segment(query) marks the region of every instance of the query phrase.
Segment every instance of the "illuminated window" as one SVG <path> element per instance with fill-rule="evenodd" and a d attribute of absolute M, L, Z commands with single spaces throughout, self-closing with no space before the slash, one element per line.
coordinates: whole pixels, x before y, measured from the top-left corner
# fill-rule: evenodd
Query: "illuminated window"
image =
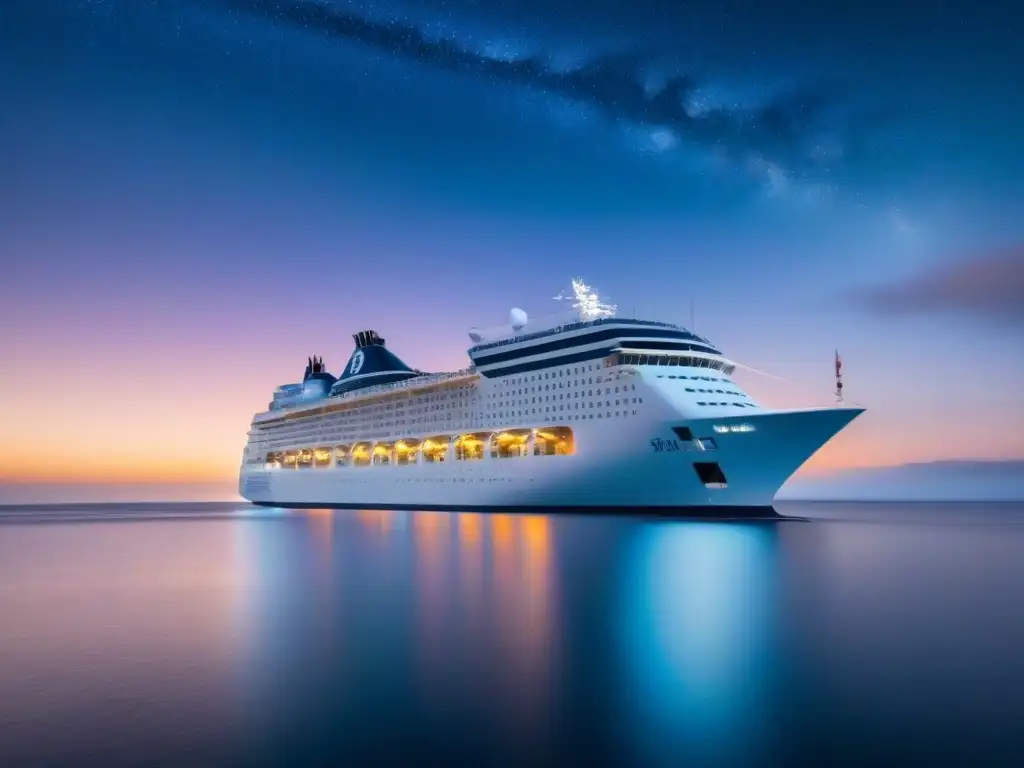
<path fill-rule="evenodd" d="M 573 430 L 568 427 L 549 427 L 551 428 L 538 429 L 534 437 L 534 455 L 571 455 L 575 453 L 575 444 Z"/>
<path fill-rule="evenodd" d="M 313 452 L 313 462 L 315 467 L 322 468 L 330 466 L 332 450 L 328 447 L 315 448 Z"/>
<path fill-rule="evenodd" d="M 713 430 L 719 434 L 732 433 L 740 433 L 753 432 L 756 428 L 751 424 L 731 424 L 729 425 L 714 425 Z"/>
<path fill-rule="evenodd" d="M 352 447 L 351 454 L 351 462 L 353 466 L 360 467 L 368 466 L 372 463 L 371 456 L 372 448 L 369 443 L 358 443 Z"/>
<path fill-rule="evenodd" d="M 490 437 L 490 433 L 473 433 L 459 436 L 455 441 L 455 456 L 456 460 L 480 460 L 484 459 L 486 446 Z"/>
<path fill-rule="evenodd" d="M 530 430 L 511 430 L 491 436 L 491 458 L 518 458 L 527 456 Z"/>

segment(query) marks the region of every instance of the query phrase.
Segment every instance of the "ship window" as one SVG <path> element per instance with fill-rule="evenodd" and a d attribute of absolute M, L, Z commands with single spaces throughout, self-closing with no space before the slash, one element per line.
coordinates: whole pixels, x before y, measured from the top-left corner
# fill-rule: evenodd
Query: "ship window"
<path fill-rule="evenodd" d="M 575 453 L 574 435 L 570 427 L 551 427 L 537 430 L 534 439 L 534 455 L 570 455 Z"/>
<path fill-rule="evenodd" d="M 530 430 L 510 430 L 491 436 L 491 457 L 496 458 L 516 458 L 528 456 L 528 446 L 530 434 Z"/>
<path fill-rule="evenodd" d="M 724 487 L 728 484 L 725 476 L 717 462 L 694 462 L 694 468 L 700 479 L 707 487 Z"/>
<path fill-rule="evenodd" d="M 689 427 L 682 426 L 678 427 L 673 427 L 672 430 L 680 440 L 688 442 L 693 440 L 692 430 Z"/>
<path fill-rule="evenodd" d="M 314 467 L 321 468 L 330 466 L 332 449 L 328 447 L 322 447 L 314 449 Z"/>
<path fill-rule="evenodd" d="M 485 432 L 460 435 L 455 441 L 455 456 L 456 460 L 479 460 L 484 458 L 485 448 L 490 437 L 490 433 Z"/>
<path fill-rule="evenodd" d="M 416 464 L 418 458 L 420 447 L 420 441 L 413 439 L 400 440 L 395 443 L 393 453 L 393 460 L 395 464 L 401 465 Z"/>
<path fill-rule="evenodd" d="M 348 445 L 338 445 L 334 451 L 334 465 L 337 467 L 348 467 L 349 456 Z"/>
<path fill-rule="evenodd" d="M 313 466 L 313 451 L 308 449 L 303 449 L 299 451 L 297 462 L 297 467 L 301 469 L 305 468 L 309 468 Z"/>
<path fill-rule="evenodd" d="M 432 463 L 444 462 L 448 457 L 450 442 L 450 437 L 442 435 L 428 438 L 423 441 L 421 447 L 421 451 L 424 461 Z"/>
<path fill-rule="evenodd" d="M 368 466 L 371 464 L 371 454 L 372 448 L 369 443 L 358 443 L 352 447 L 351 454 L 351 461 L 352 465 L 357 467 Z"/>

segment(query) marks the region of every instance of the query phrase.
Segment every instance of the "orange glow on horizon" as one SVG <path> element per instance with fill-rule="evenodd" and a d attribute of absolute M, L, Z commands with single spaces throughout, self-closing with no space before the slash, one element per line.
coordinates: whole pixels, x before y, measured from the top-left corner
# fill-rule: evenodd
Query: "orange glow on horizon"
<path fill-rule="evenodd" d="M 36 452 L 17 453 L 9 446 L 0 446 L 0 483 L 21 483 L 123 485 L 158 483 L 173 484 L 218 484 L 227 487 L 238 482 L 238 456 L 185 460 L 168 452 L 158 458 L 111 454 L 84 456 L 72 464 L 63 463 L 57 466 L 41 463 Z M 893 467 L 909 463 L 964 459 L 999 461 L 1021 458 L 1019 440 L 1008 432 L 1004 438 L 979 446 L 965 454 L 962 442 L 939 438 L 947 430 L 943 424 L 897 433 L 889 440 L 881 440 L 870 426 L 863 428 L 856 422 L 834 438 L 808 460 L 797 474 L 833 473 L 851 469 Z"/>
<path fill-rule="evenodd" d="M 235 487 L 246 433 L 254 411 L 265 407 L 273 382 L 287 381 L 292 373 L 282 341 L 282 350 L 246 349 L 244 344 L 235 350 L 238 366 L 224 366 L 213 349 L 182 338 L 160 340 L 168 361 L 126 372 L 118 363 L 126 354 L 111 338 L 53 350 L 79 375 L 71 394 L 55 399 L 45 392 L 25 388 L 16 364 L 0 372 L 0 395 L 18 405 L 5 413 L 0 442 L 0 484 L 27 484 L 117 486 L 158 483 L 188 485 L 207 483 L 228 489 Z M 997 406 L 958 422 L 953 435 L 948 422 L 924 405 L 883 403 L 869 409 L 819 451 L 799 471 L 797 476 L 942 460 L 1007 460 L 1024 458 L 1024 413 Z M 751 390 L 764 389 L 763 403 L 785 408 L 815 401 L 814 393 L 778 384 L 779 392 L 770 392 L 768 383 L 751 381 Z M 441 356 L 427 352 L 414 362 L 441 369 Z"/>
<path fill-rule="evenodd" d="M 0 483 L 128 486 L 147 483 L 236 485 L 241 455 L 253 414 L 266 408 L 275 386 L 299 379 L 308 352 L 324 350 L 328 369 L 336 373 L 350 354 L 349 342 L 333 323 L 323 324 L 318 305 L 300 306 L 294 321 L 306 329 L 300 343 L 291 329 L 265 325 L 256 332 L 247 317 L 226 312 L 219 292 L 192 307 L 138 292 L 107 296 L 101 309 L 47 292 L 34 309 L 39 319 L 5 340 L 4 363 L 0 368 L 0 396 L 8 405 L 0 422 Z M 798 474 L 954 459 L 1001 460 L 1024 458 L 1024 411 L 1015 407 L 1013 387 L 997 386 L 975 392 L 976 375 L 927 379 L 929 357 L 905 362 L 893 349 L 879 349 L 877 358 L 848 354 L 848 398 L 866 404 L 869 410 L 814 455 Z M 818 358 L 790 354 L 787 363 L 751 360 L 780 376 L 779 380 L 738 370 L 734 378 L 765 407 L 782 408 L 831 404 L 832 345 Z M 466 364 L 463 324 L 440 321 L 429 329 L 395 322 L 382 330 L 409 365 L 425 370 L 456 370 Z M 61 386 L 35 380 L 41 354 L 60 369 Z M 892 376 L 897 359 L 910 374 Z M 638 453 L 647 451 L 646 438 L 634 447 Z M 955 427 L 946 415 L 956 409 Z"/>
<path fill-rule="evenodd" d="M 198 463 L 176 463 L 172 465 L 153 465 L 124 463 L 110 464 L 95 461 L 79 464 L 73 467 L 57 467 L 33 465 L 20 466 L 11 462 L 0 467 L 0 482 L 39 483 L 109 484 L 113 485 L 145 483 L 179 483 L 184 484 L 238 482 L 238 465 L 227 467 Z"/>

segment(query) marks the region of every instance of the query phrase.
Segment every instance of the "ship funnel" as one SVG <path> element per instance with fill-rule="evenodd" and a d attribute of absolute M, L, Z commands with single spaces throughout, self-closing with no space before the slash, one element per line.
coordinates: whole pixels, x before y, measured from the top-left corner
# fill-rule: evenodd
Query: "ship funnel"
<path fill-rule="evenodd" d="M 370 346 L 378 345 L 379 346 L 385 346 L 385 340 L 378 335 L 376 331 L 370 330 L 364 330 L 353 335 L 357 348 L 361 349 Z"/>

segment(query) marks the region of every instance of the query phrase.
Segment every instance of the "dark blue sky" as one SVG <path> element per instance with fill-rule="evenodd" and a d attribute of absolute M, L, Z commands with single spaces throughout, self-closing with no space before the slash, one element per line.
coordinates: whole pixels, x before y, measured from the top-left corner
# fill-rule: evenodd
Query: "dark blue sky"
<path fill-rule="evenodd" d="M 40 348 L 82 375 L 77 393 L 54 418 L 53 435 L 90 433 L 75 414 L 125 379 L 167 390 L 160 421 L 172 423 L 191 390 L 213 387 L 206 407 L 224 416 L 207 463 L 231 469 L 249 415 L 314 352 L 335 369 L 347 358 L 350 332 L 372 324 L 415 366 L 439 369 L 464 365 L 465 328 L 501 322 L 513 304 L 544 313 L 571 276 L 582 275 L 623 308 L 686 323 L 694 300 L 698 327 L 738 360 L 781 376 L 743 382 L 770 405 L 828 401 L 833 348 L 845 351 L 851 396 L 870 406 L 832 463 L 1024 456 L 1018 388 L 1024 377 L 1024 68 L 1022 11 L 1007 3 L 826 4 L 652 1 L 425 0 L 409 5 L 306 0 L 6 0 L 0 7 L 0 247 L 6 278 L 0 286 L 0 322 L 19 331 L 5 342 L 2 394 L 20 393 Z M 142 398 L 109 403 L 111 418 L 135 425 L 148 408 Z M 949 405 L 963 410 L 963 434 L 945 443 Z M 25 421 L 15 432 L 42 451 L 50 444 Z M 109 440 L 130 441 L 135 433 L 126 426 Z"/>

